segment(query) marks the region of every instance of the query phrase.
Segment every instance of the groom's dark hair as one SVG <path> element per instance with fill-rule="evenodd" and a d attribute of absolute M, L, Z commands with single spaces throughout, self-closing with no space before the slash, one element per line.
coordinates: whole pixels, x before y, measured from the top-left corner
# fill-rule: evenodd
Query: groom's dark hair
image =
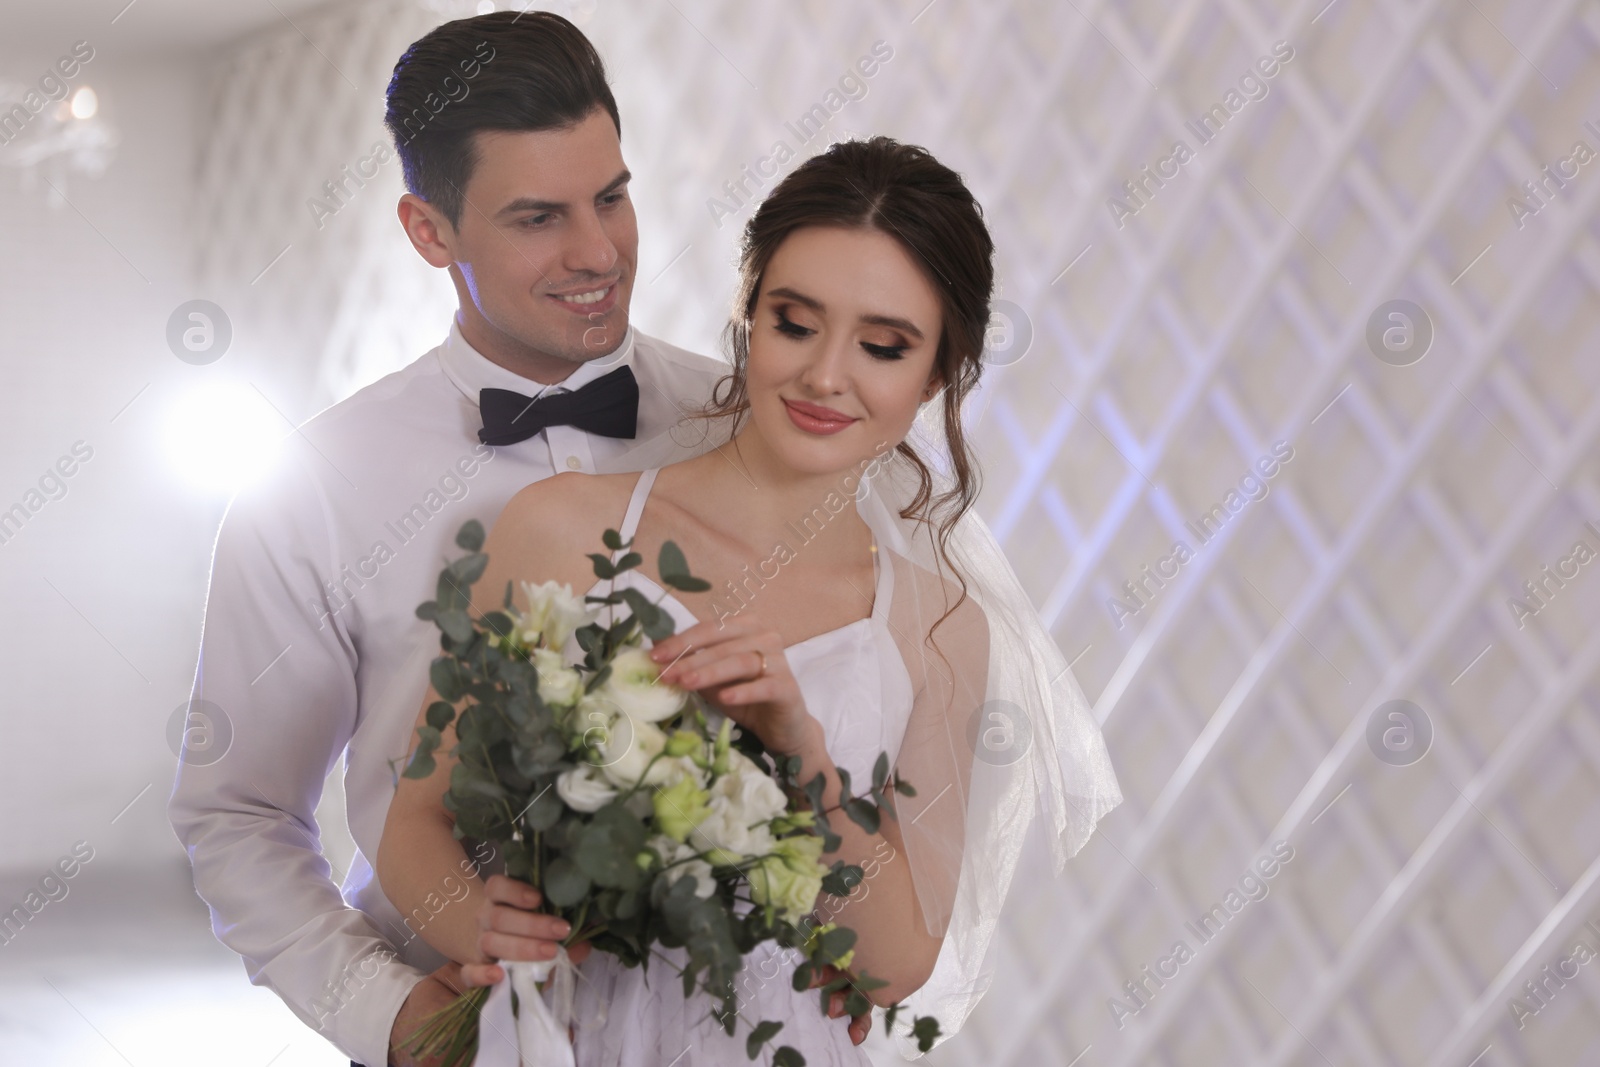
<path fill-rule="evenodd" d="M 597 106 L 605 109 L 620 133 L 620 118 L 600 57 L 589 40 L 569 21 L 554 13 L 505 11 L 447 22 L 413 43 L 396 64 L 387 91 L 385 123 L 396 144 L 407 189 L 439 209 L 454 226 L 459 226 L 466 188 L 476 162 L 475 134 L 481 131 L 535 131 L 571 127 L 583 121 Z"/>

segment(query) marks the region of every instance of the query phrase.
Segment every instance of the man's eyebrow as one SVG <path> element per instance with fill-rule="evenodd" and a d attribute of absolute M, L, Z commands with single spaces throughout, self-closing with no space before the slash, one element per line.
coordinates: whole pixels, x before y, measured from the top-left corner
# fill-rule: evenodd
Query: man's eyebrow
<path fill-rule="evenodd" d="M 625 168 L 606 186 L 597 194 L 597 198 L 608 195 L 628 183 L 631 179 L 631 172 Z"/>
<path fill-rule="evenodd" d="M 525 197 L 513 200 L 502 207 L 497 214 L 501 216 L 525 212 L 554 212 L 564 210 L 569 206 L 564 202 L 551 201 Z M 609 195 L 631 180 L 631 173 L 625 169 L 596 194 L 596 199 Z"/>
<path fill-rule="evenodd" d="M 922 331 L 908 320 L 898 317 L 876 314 L 867 314 L 860 317 L 861 322 L 874 325 L 879 325 L 901 330 L 919 341 L 925 339 Z M 768 291 L 768 296 L 791 300 L 819 312 L 827 310 L 822 302 L 814 298 L 787 287 L 780 287 Z"/>

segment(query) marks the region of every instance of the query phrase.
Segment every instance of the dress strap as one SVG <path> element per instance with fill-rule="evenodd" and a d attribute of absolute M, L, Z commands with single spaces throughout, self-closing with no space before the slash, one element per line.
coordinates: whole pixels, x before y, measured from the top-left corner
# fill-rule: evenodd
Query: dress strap
<path fill-rule="evenodd" d="M 656 467 L 642 471 L 631 496 L 619 532 L 622 542 L 628 542 L 635 534 L 645 501 L 661 468 Z M 613 562 L 620 558 L 620 550 L 612 555 Z"/>

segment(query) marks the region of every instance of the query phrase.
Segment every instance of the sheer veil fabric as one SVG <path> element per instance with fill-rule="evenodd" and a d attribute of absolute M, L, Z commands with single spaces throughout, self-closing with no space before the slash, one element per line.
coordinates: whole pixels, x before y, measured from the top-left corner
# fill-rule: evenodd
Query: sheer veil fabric
<path fill-rule="evenodd" d="M 1056 878 L 1122 796 L 1098 723 L 1066 661 L 993 535 L 971 511 L 953 527 L 944 556 L 936 549 L 936 526 L 900 516 L 919 484 L 914 465 L 900 453 L 881 449 L 878 457 L 840 485 L 876 536 L 883 565 L 895 567 L 889 624 L 914 693 L 904 737 L 890 756 L 895 773 L 915 787 L 916 796 L 894 796 L 898 827 L 915 886 L 917 906 L 931 934 L 944 937 L 931 978 L 903 1003 L 908 1012 L 936 1015 L 946 1038 L 960 1029 L 993 980 L 996 926 L 1030 830 L 1050 844 L 1049 870 Z M 950 483 L 936 464 L 950 453 L 930 426 L 938 405 L 929 404 L 908 439 L 932 469 L 935 496 Z M 727 441 L 733 426 L 726 420 L 681 423 L 671 435 L 703 434 L 706 449 Z M 626 455 L 622 469 L 640 469 L 670 461 L 659 438 Z M 881 657 L 885 697 L 904 701 L 904 678 L 893 679 L 887 657 Z M 920 1055 L 909 1035 L 899 1034 L 896 1042 L 907 1057 Z M 871 782 L 852 782 L 856 794 L 868 791 Z M 952 566 L 966 581 L 965 600 Z"/>

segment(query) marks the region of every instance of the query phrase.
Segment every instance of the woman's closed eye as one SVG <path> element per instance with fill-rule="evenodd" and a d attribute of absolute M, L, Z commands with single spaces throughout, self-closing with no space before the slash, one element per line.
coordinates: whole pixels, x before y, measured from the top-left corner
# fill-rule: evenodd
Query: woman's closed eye
<path fill-rule="evenodd" d="M 775 326 L 777 331 L 791 338 L 802 339 L 813 335 L 816 331 L 791 320 L 779 309 Z M 863 341 L 861 347 L 876 358 L 887 360 L 895 360 L 903 358 L 906 345 L 887 345 L 871 343 Z"/>
<path fill-rule="evenodd" d="M 780 309 L 777 313 L 778 322 L 775 327 L 779 332 L 791 337 L 800 338 L 808 337 L 816 331 L 791 321 Z"/>

